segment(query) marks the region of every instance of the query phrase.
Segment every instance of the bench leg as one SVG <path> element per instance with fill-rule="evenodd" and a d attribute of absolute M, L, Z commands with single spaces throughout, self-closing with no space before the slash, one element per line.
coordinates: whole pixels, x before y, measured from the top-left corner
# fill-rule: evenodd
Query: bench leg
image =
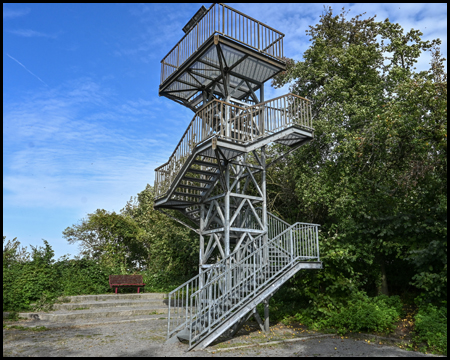
<path fill-rule="evenodd" d="M 140 288 L 138 287 L 137 293 L 141 292 L 140 291 Z"/>
<path fill-rule="evenodd" d="M 117 294 L 118 287 L 116 287 L 115 290 L 115 294 Z"/>

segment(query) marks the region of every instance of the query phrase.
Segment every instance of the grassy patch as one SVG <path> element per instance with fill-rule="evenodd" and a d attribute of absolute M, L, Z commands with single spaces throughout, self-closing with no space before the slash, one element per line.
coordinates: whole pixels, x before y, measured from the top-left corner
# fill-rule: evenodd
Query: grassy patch
<path fill-rule="evenodd" d="M 152 311 L 148 314 L 151 315 L 160 315 L 164 314 L 159 312 L 155 310 L 153 311 Z"/>

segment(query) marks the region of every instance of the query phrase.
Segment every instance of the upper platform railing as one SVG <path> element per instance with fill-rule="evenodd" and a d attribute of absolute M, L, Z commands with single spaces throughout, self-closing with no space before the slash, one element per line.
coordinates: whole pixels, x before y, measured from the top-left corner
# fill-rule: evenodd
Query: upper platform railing
<path fill-rule="evenodd" d="M 215 34 L 221 34 L 258 51 L 262 53 L 278 59 L 283 59 L 283 40 L 284 34 L 224 4 L 213 4 L 195 26 L 186 33 L 183 37 L 161 61 L 161 84 L 173 73 L 211 36 Z"/>
<path fill-rule="evenodd" d="M 311 104 L 309 100 L 293 94 L 288 94 L 245 108 L 219 100 L 215 100 L 202 107 L 195 115 L 179 142 L 168 162 L 155 169 L 155 194 L 156 198 L 163 196 L 169 189 L 171 184 L 189 156 L 193 153 L 194 147 L 213 136 L 240 144 L 246 144 L 260 138 L 272 135 L 292 125 L 297 125 L 312 131 Z"/>

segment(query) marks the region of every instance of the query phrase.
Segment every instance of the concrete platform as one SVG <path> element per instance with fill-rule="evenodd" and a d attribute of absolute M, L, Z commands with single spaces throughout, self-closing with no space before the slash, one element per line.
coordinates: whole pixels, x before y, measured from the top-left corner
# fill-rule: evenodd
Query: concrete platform
<path fill-rule="evenodd" d="M 108 294 L 92 295 L 88 295 L 68 296 L 59 298 L 65 302 L 83 302 L 95 301 L 126 300 L 141 300 L 160 299 L 162 300 L 168 298 L 168 295 L 164 293 L 131 293 L 127 294 Z"/>
<path fill-rule="evenodd" d="M 112 307 L 133 307 L 150 306 L 166 308 L 168 304 L 165 304 L 163 300 L 159 299 L 142 299 L 134 300 L 131 299 L 127 300 L 117 300 L 112 300 L 78 302 L 74 302 L 58 304 L 53 305 L 54 310 L 73 310 L 80 309 L 80 310 L 85 308 L 94 310 L 95 309 L 107 308 Z"/>
<path fill-rule="evenodd" d="M 167 317 L 168 309 L 168 300 L 165 299 L 167 295 L 162 293 L 145 293 L 141 294 L 113 294 L 74 296 L 61 298 L 62 303 L 54 304 L 54 311 L 44 312 L 23 312 L 18 314 L 21 318 L 61 323 L 77 321 L 78 322 L 85 322 L 98 321 L 103 322 L 113 318 L 126 320 L 138 317 Z"/>

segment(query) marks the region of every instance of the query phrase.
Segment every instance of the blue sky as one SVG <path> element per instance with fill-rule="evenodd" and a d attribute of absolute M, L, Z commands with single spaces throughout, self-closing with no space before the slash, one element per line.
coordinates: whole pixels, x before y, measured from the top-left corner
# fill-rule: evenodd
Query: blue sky
<path fill-rule="evenodd" d="M 17 237 L 23 246 L 42 245 L 42 239 L 48 240 L 57 256 L 79 253 L 76 245 L 68 245 L 61 232 L 98 208 L 119 212 L 130 198 L 154 182 L 154 168 L 166 162 L 193 116 L 190 110 L 168 99 L 158 97 L 160 61 L 183 36 L 182 28 L 202 5 L 208 8 L 212 4 L 3 4 L 3 234 L 9 239 Z M 304 31 L 318 22 L 323 10 L 323 4 L 265 4 L 229 4 L 234 8 L 284 33 L 284 54 L 299 61 L 310 43 Z M 402 25 L 405 30 L 420 29 L 426 39 L 441 38 L 441 51 L 447 58 L 447 4 L 331 4 L 335 14 L 343 7 L 350 10 L 350 17 L 367 11 L 367 16 L 377 15 L 377 20 L 389 19 Z M 266 100 L 286 92 L 288 88 L 276 90 L 266 85 Z M 424 54 L 417 65 L 419 70 L 427 70 L 430 57 Z"/>

